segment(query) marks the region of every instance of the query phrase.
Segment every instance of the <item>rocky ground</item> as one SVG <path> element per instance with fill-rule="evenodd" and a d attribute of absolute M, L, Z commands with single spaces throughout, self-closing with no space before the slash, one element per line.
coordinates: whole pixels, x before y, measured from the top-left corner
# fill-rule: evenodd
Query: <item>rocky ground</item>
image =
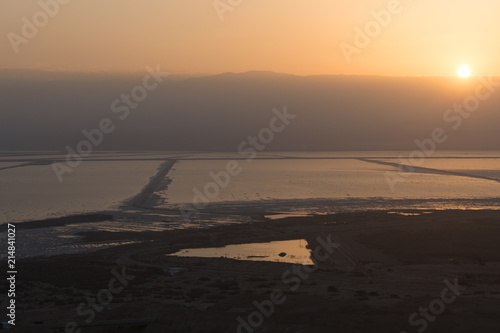
<path fill-rule="evenodd" d="M 16 332 L 115 332 L 426 332 L 499 332 L 500 322 L 500 211 L 430 211 L 382 212 L 378 211 L 289 218 L 238 225 L 228 225 L 204 229 L 157 232 L 94 232 L 84 234 L 82 241 L 135 240 L 141 243 L 116 247 L 92 253 L 20 260 L 18 264 L 18 307 Z M 305 238 L 317 264 L 305 266 L 282 263 L 236 260 L 224 258 L 182 258 L 166 255 L 184 248 L 218 246 Z"/>

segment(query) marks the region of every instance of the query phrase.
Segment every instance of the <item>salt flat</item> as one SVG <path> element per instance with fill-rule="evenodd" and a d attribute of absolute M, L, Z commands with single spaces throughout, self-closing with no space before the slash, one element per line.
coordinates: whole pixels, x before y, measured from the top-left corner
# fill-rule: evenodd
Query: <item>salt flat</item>
<path fill-rule="evenodd" d="M 356 198 L 415 199 L 451 199 L 460 198 L 467 199 L 496 198 L 500 192 L 500 182 L 482 177 L 488 176 L 495 177 L 500 176 L 500 154 L 488 153 L 440 153 L 424 161 L 423 166 L 431 170 L 417 170 L 411 174 L 398 172 L 399 161 L 396 156 L 405 153 L 389 152 L 347 152 L 345 153 L 280 153 L 276 159 L 237 160 L 241 172 L 226 181 L 220 174 L 226 167 L 228 160 L 179 160 L 167 176 L 171 181 L 168 189 L 159 193 L 165 204 L 190 204 L 208 199 L 210 203 L 279 200 L 302 199 L 352 199 Z M 400 180 L 392 187 L 387 182 L 387 173 L 396 176 L 400 176 Z M 214 187 L 215 178 L 220 178 L 219 183 L 227 186 L 219 186 L 217 196 L 210 197 Z M 386 157 L 393 155 L 392 160 Z"/>
<path fill-rule="evenodd" d="M 0 223 L 15 222 L 61 216 L 72 214 L 104 210 L 119 206 L 123 202 L 137 194 L 156 171 L 162 161 L 85 161 L 70 174 L 66 174 L 63 182 L 59 182 L 53 170 L 51 165 L 33 165 L 8 169 L 0 171 Z"/>
<path fill-rule="evenodd" d="M 0 223 L 17 222 L 83 213 L 113 210 L 119 212 L 148 185 L 152 186 L 152 195 L 148 202 L 149 208 L 177 210 L 179 205 L 191 204 L 200 192 L 210 204 L 247 204 L 266 206 L 279 201 L 294 200 L 311 202 L 315 200 L 335 200 L 345 207 L 350 203 L 355 203 L 356 209 L 373 208 L 368 204 L 377 201 L 381 207 L 399 208 L 388 204 L 397 202 L 403 209 L 408 200 L 425 200 L 432 202 L 438 200 L 460 200 L 463 204 L 467 200 L 497 199 L 500 188 L 500 152 L 455 151 L 437 152 L 423 161 L 413 173 L 405 175 L 391 188 L 387 181 L 387 173 L 401 176 L 398 170 L 401 156 L 409 156 L 410 152 L 382 152 L 260 152 L 253 161 L 247 155 L 236 153 L 165 152 L 98 152 L 89 156 L 73 173 L 64 175 L 64 182 L 59 183 L 51 165 L 55 161 L 64 160 L 64 155 L 48 152 L 30 153 L 0 153 Z M 218 186 L 217 196 L 206 196 L 206 187 L 215 184 L 213 175 L 225 170 L 229 161 L 234 161 L 242 172 L 227 179 L 227 186 Z M 149 184 L 167 159 L 175 162 L 167 175 L 157 183 Z M 286 211 L 288 207 L 279 207 L 270 212 Z M 452 204 L 449 208 L 463 208 Z M 436 204 L 427 208 L 439 208 Z M 325 202 L 318 202 L 318 207 Z"/>

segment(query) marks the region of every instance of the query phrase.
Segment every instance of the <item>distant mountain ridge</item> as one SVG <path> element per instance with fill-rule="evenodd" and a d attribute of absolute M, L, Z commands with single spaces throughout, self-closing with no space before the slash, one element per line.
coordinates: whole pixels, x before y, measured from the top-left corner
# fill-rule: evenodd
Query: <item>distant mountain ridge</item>
<path fill-rule="evenodd" d="M 483 149 L 500 149 L 498 125 L 500 121 L 500 95 L 496 91 L 479 104 L 479 110 L 463 118 L 458 129 L 452 129 L 458 122 L 456 112 L 450 113 L 445 121 L 447 110 L 473 96 L 480 83 L 475 77 L 466 80 L 450 77 L 393 77 L 326 75 L 302 76 L 262 71 L 198 76 L 167 76 L 157 88 L 147 92 L 147 97 L 122 121 L 110 106 L 143 81 L 141 75 L 87 74 L 80 78 L 67 74 L 71 81 L 59 72 L 56 79 L 37 74 L 36 78 L 4 76 L 0 79 L 0 102 L 3 110 L 0 116 L 0 150 L 64 150 L 67 145 L 73 145 L 82 139 L 82 130 L 95 128 L 103 118 L 110 118 L 116 126 L 115 132 L 107 135 L 97 149 L 130 150 L 169 150 L 236 151 L 239 144 L 250 135 L 255 135 L 263 128 L 269 125 L 273 108 L 281 109 L 286 106 L 288 111 L 297 116 L 286 129 L 276 135 L 265 150 L 411 150 L 415 148 L 415 140 L 428 138 L 436 127 L 446 131 L 448 138 L 439 148 L 464 150 Z"/>

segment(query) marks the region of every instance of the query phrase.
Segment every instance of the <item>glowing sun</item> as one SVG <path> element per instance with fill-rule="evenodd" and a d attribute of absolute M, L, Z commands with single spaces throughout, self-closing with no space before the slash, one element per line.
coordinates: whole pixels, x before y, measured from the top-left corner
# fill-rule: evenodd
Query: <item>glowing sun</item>
<path fill-rule="evenodd" d="M 469 77 L 471 73 L 471 69 L 470 67 L 466 65 L 463 65 L 459 67 L 457 71 L 458 75 L 463 78 Z"/>

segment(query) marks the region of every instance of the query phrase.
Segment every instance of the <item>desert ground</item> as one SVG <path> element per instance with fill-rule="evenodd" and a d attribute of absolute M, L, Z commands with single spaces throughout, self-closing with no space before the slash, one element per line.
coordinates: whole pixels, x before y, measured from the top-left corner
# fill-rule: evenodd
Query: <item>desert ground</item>
<path fill-rule="evenodd" d="M 491 210 L 379 211 L 281 218 L 273 220 L 262 219 L 249 223 L 204 228 L 155 232 L 85 232 L 80 242 L 101 241 L 137 241 L 133 244 L 114 247 L 91 253 L 22 259 L 19 263 L 18 323 L 14 330 L 21 332 L 97 332 L 406 332 L 498 332 L 500 305 L 500 212 Z M 317 264 L 306 266 L 274 262 L 239 260 L 224 258 L 177 257 L 167 255 L 186 248 L 220 247 L 230 244 L 256 243 L 304 238 Z M 123 278 L 119 289 L 116 284 L 118 274 Z M 336 246 L 321 246 L 329 241 Z"/>

